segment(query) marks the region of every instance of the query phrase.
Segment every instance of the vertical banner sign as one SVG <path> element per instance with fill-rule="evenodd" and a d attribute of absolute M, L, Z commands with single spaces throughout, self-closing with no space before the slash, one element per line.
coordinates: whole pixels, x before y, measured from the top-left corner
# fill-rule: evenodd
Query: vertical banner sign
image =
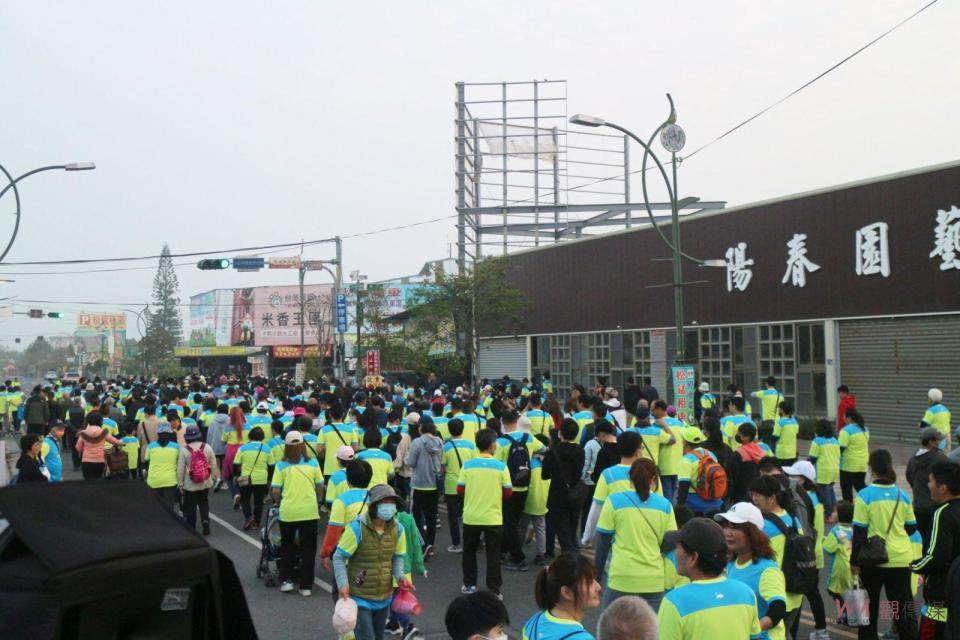
<path fill-rule="evenodd" d="M 695 374 L 695 370 L 693 366 L 674 366 L 672 369 L 672 377 L 674 393 L 674 405 L 677 411 L 677 418 L 688 424 L 694 424 L 694 398 L 696 386 Z"/>
<path fill-rule="evenodd" d="M 337 296 L 336 307 L 336 311 L 337 333 L 345 333 L 347 328 L 347 299 L 345 294 L 340 294 Z"/>
<path fill-rule="evenodd" d="M 380 354 L 378 350 L 372 350 L 367 352 L 366 357 L 366 370 L 368 376 L 380 376 Z"/>

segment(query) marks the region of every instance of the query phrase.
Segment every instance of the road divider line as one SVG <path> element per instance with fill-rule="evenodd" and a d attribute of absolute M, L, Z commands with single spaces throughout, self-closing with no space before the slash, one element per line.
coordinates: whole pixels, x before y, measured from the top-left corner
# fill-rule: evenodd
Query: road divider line
<path fill-rule="evenodd" d="M 262 552 L 262 543 L 258 540 L 252 538 L 226 521 L 211 512 L 209 518 L 213 521 L 225 528 L 228 532 L 232 533 L 241 539 L 247 542 Z M 333 593 L 333 586 L 325 581 L 315 577 L 314 582 L 316 585 L 328 593 Z"/>

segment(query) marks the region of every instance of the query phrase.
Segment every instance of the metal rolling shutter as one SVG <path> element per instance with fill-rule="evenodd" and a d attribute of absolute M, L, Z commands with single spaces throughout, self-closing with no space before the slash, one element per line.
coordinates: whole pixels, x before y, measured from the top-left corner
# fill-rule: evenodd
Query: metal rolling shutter
<path fill-rule="evenodd" d="M 874 436 L 883 439 L 917 442 L 917 427 L 927 405 L 927 391 L 934 386 L 944 392 L 944 404 L 952 408 L 955 416 L 960 416 L 960 315 L 916 318 L 903 318 L 843 321 L 839 322 L 840 383 L 846 384 L 857 398 L 857 404 Z M 954 428 L 960 422 L 954 417 Z"/>
<path fill-rule="evenodd" d="M 528 364 L 527 344 L 525 338 L 497 338 L 493 339 L 480 339 L 479 344 L 478 360 L 479 366 L 479 374 L 481 378 L 499 379 L 508 374 L 511 379 L 519 380 L 527 376 Z"/>

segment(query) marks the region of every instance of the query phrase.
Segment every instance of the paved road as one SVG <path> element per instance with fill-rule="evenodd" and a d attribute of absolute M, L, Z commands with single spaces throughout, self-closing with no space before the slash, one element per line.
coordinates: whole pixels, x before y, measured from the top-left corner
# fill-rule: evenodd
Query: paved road
<path fill-rule="evenodd" d="M 281 594 L 278 588 L 268 588 L 254 575 L 260 552 L 258 535 L 241 531 L 243 519 L 240 512 L 233 511 L 232 502 L 227 492 L 211 494 L 212 522 L 211 544 L 233 560 L 245 590 L 254 620 L 261 638 L 291 640 L 335 637 L 330 626 L 333 604 L 329 591 L 330 575 L 317 564 L 317 585 L 311 598 L 303 598 L 297 594 Z M 438 555 L 427 565 L 428 577 L 416 576 L 414 582 L 425 611 L 416 622 L 425 639 L 445 638 L 443 618 L 448 603 L 459 594 L 461 582 L 460 556 L 447 553 L 446 548 L 450 543 L 449 533 L 444 514 L 444 521 L 437 538 Z M 533 590 L 537 569 L 533 566 L 528 573 L 504 572 L 503 591 L 512 622 L 511 638 L 519 638 L 523 623 L 536 611 Z M 809 610 L 805 604 L 799 638 L 805 639 L 813 627 Z M 857 636 L 851 630 L 830 625 L 831 636 L 837 638 L 853 638 Z M 588 629 L 595 629 L 598 612 L 593 610 L 583 622 Z M 833 603 L 826 600 L 828 620 L 834 613 Z M 67 473 L 69 480 L 79 480 L 79 474 Z M 881 621 L 881 629 L 886 630 L 888 623 Z M 528 556 L 534 556 L 533 550 L 528 548 Z M 822 592 L 826 599 L 825 581 Z"/>

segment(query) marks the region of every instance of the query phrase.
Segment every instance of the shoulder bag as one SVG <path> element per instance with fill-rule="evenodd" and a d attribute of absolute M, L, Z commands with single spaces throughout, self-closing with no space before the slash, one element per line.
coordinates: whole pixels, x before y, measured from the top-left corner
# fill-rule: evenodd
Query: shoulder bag
<path fill-rule="evenodd" d="M 885 539 L 889 534 L 896 517 L 901 497 L 901 492 L 898 488 L 897 493 L 897 499 L 886 530 L 883 535 L 871 535 L 860 549 L 856 560 L 856 564 L 861 567 L 876 567 L 889 561 L 889 556 L 887 551 Z"/>

